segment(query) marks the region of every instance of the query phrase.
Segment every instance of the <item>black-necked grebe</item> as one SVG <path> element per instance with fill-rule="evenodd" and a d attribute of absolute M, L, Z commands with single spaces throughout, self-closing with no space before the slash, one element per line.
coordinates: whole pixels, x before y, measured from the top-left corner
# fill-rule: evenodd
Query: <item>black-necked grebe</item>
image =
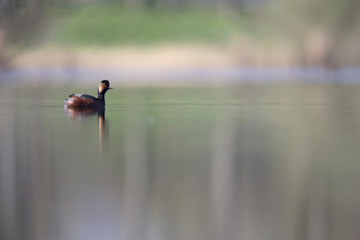
<path fill-rule="evenodd" d="M 98 96 L 97 98 L 93 96 L 85 94 L 71 94 L 68 99 L 67 98 L 64 102 L 64 107 L 67 108 L 101 108 L 105 107 L 105 94 L 107 90 L 112 89 L 109 84 L 109 80 L 102 80 L 99 84 L 97 94 L 98 92 Z"/>

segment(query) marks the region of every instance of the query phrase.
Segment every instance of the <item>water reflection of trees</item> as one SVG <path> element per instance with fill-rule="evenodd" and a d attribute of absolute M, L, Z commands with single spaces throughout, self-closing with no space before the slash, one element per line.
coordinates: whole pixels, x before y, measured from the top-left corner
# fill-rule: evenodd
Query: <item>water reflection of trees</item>
<path fill-rule="evenodd" d="M 109 155 L 98 162 L 97 149 L 92 146 L 94 142 L 84 130 L 77 134 L 69 134 L 73 139 L 68 143 L 69 139 L 59 133 L 67 129 L 50 128 L 59 125 L 62 121 L 56 123 L 38 112 L 31 115 L 11 115 L 7 118 L 1 117 L 0 126 L 1 152 L 0 204 L 1 234 L 16 239 L 73 239 L 80 236 L 113 236 L 125 239 L 325 239 L 355 239 L 359 214 L 357 210 L 360 194 L 356 188 L 358 180 L 358 133 L 360 116 L 356 104 L 357 99 L 347 95 L 348 91 L 343 91 L 311 86 L 291 93 L 275 87 L 261 91 L 252 91 L 249 96 L 245 90 L 238 90 L 242 97 L 226 98 L 227 104 L 192 103 L 180 104 L 131 104 L 122 106 L 121 111 L 111 109 L 111 122 L 118 123 L 109 134 Z M 140 92 L 136 97 L 147 103 L 154 95 Z M 50 135 L 57 135 L 50 141 L 57 142 L 61 138 L 61 145 L 52 145 L 47 141 Z M 273 99 L 272 104 L 262 104 L 263 97 Z M 86 143 L 73 149 L 71 145 L 80 140 Z M 349 113 L 351 118 L 343 117 Z"/>

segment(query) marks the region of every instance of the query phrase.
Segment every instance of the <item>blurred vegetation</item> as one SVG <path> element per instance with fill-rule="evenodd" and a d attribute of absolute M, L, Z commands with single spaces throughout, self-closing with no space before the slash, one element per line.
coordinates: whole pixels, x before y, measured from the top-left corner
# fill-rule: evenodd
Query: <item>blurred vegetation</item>
<path fill-rule="evenodd" d="M 151 43 L 172 41 L 179 42 L 187 41 L 214 42 L 224 42 L 235 30 L 232 26 L 235 20 L 237 24 L 236 30 L 242 29 L 248 21 L 238 14 L 232 14 L 231 18 L 224 16 L 214 2 L 205 0 L 188 3 L 182 0 L 175 0 L 163 2 L 158 0 L 126 1 L 116 1 L 112 0 L 100 1 L 79 1 L 51 0 L 47 2 L 36 0 L 8 0 L 7 4 L 0 4 L 0 31 L 4 32 L 8 44 L 19 46 L 31 46 L 38 43 L 77 44 L 83 45 L 96 44 Z M 230 8 L 225 8 L 228 13 Z M 241 9 L 235 8 L 235 12 Z"/>
<path fill-rule="evenodd" d="M 344 64 L 360 64 L 360 48 L 358 41 L 360 34 L 360 18 L 358 12 L 360 8 L 360 1 L 356 0 L 252 0 L 199 0 L 195 1 L 177 0 L 166 1 L 160 0 L 138 0 L 134 1 L 126 0 L 117 1 L 113 0 L 100 1 L 96 0 L 78 0 L 74 1 L 60 0 L 43 1 L 39 0 L 7 0 L 0 3 L 0 66 L 4 66 L 7 61 L 7 46 L 23 47 L 43 44 L 70 45 L 85 46 L 92 45 L 109 46 L 125 44 L 148 44 L 173 42 L 180 43 L 196 42 L 205 43 L 224 43 L 237 41 L 236 48 L 250 48 L 249 53 L 255 55 L 259 54 L 256 50 L 261 52 L 262 56 L 269 56 L 275 52 L 288 51 L 284 56 L 290 56 L 297 59 L 296 64 L 313 65 L 323 65 L 332 67 Z"/>
<path fill-rule="evenodd" d="M 230 28 L 231 22 L 230 18 L 223 18 L 214 10 L 200 11 L 202 10 L 168 10 L 170 11 L 156 10 L 151 11 L 131 9 L 127 10 L 120 6 L 92 6 L 90 7 L 71 9 L 57 9 L 53 14 L 60 24 L 56 31 L 51 37 L 50 41 L 63 44 L 90 45 L 96 44 L 100 45 L 131 44 L 149 44 L 163 42 L 192 42 L 196 41 L 213 43 L 226 42 L 230 35 L 241 29 L 246 28 L 245 21 L 241 21 L 238 15 L 239 29 Z"/>
<path fill-rule="evenodd" d="M 360 64 L 360 48 L 358 41 L 360 34 L 360 15 L 358 14 L 360 9 L 360 1 L 355 0 L 274 0 L 271 6 L 271 11 L 269 11 L 269 24 L 267 30 L 272 32 L 273 35 L 287 39 L 296 45 L 299 55 L 302 56 L 304 63 L 308 62 L 313 63 L 307 57 L 318 54 L 322 55 L 318 61 L 325 65 L 332 66 L 343 64 Z"/>
<path fill-rule="evenodd" d="M 57 0 L 42 1 L 40 0 L 2 0 L 0 3 L 0 31 L 3 38 L 12 43 L 16 43 L 32 36 L 37 34 L 41 29 L 45 27 L 47 22 L 45 18 L 47 10 L 50 9 Z"/>

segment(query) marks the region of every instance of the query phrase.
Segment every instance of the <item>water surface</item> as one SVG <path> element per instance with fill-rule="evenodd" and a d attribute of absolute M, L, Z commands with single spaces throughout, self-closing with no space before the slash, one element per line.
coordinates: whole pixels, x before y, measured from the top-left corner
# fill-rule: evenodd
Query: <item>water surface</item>
<path fill-rule="evenodd" d="M 360 87 L 355 85 L 310 84 L 289 84 L 261 85 L 244 84 L 218 87 L 134 88 L 117 86 L 106 94 L 107 107 L 104 113 L 92 112 L 65 111 L 62 104 L 64 99 L 72 92 L 93 93 L 95 89 L 84 87 L 5 86 L 0 89 L 0 239 L 58 240 L 101 239 L 183 240 L 252 239 L 256 240 L 325 239 L 355 239 L 359 236 L 360 212 L 360 192 L 358 185 L 360 178 Z"/>

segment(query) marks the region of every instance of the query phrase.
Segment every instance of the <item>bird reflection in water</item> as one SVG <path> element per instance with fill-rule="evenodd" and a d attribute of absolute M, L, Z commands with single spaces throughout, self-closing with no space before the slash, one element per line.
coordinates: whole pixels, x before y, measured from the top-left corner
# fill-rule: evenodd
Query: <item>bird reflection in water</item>
<path fill-rule="evenodd" d="M 65 113 L 72 119 L 81 119 L 95 116 L 97 113 L 98 119 L 98 128 L 99 144 L 100 156 L 104 156 L 104 155 L 107 151 L 103 148 L 109 144 L 107 144 L 108 140 L 108 130 L 105 117 L 105 108 L 65 108 Z"/>

